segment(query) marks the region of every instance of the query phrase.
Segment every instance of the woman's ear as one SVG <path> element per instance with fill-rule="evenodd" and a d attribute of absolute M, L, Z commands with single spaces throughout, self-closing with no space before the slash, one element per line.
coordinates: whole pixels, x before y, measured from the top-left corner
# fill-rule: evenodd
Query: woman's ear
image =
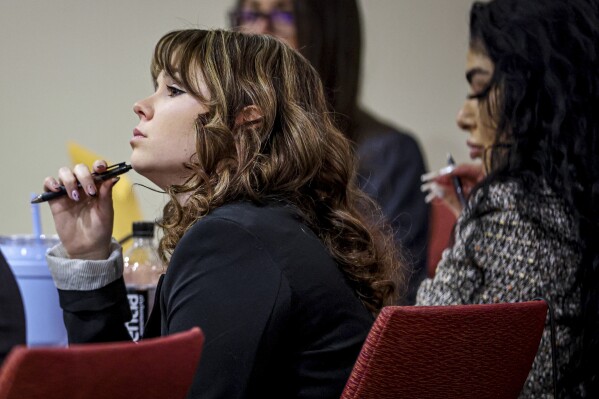
<path fill-rule="evenodd" d="M 253 105 L 248 105 L 241 110 L 235 117 L 235 127 L 248 124 L 252 124 L 262 119 L 263 115 L 261 111 L 257 106 Z"/>

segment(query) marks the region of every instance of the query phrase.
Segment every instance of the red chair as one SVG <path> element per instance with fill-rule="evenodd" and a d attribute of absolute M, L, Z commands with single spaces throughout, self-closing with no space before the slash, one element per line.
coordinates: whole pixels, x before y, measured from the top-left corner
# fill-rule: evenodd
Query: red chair
<path fill-rule="evenodd" d="M 529 373 L 538 348 L 545 324 L 547 305 L 543 300 L 530 302 L 474 305 L 419 307 L 387 307 L 382 310 L 375 322 L 366 340 L 341 397 L 342 399 L 441 398 L 448 399 L 517 398 Z"/>
<path fill-rule="evenodd" d="M 185 398 L 190 387 L 200 356 L 204 340 L 203 333 L 196 327 L 188 331 L 138 342 L 96 343 L 72 345 L 68 348 L 28 348 L 21 346 L 15 347 L 7 357 L 0 371 L 0 399 L 144 399 Z"/>

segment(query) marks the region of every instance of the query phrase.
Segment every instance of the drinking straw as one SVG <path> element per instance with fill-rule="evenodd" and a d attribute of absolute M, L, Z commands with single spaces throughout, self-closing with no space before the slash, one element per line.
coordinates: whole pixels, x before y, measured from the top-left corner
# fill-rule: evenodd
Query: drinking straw
<path fill-rule="evenodd" d="M 41 237 L 42 233 L 41 219 L 40 215 L 39 204 L 31 204 L 32 223 L 33 227 L 33 233 L 34 237 L 39 238 Z M 32 200 L 36 195 L 34 192 L 31 196 Z"/>

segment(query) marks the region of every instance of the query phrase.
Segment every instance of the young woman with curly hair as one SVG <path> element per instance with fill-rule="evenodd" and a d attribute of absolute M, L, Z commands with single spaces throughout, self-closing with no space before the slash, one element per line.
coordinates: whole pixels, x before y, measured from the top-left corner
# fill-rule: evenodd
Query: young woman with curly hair
<path fill-rule="evenodd" d="M 301 55 L 273 37 L 222 31 L 184 30 L 167 34 L 157 43 L 151 68 L 157 91 L 133 107 L 140 120 L 131 140 L 133 168 L 166 191 L 170 197 L 159 222 L 163 229 L 159 252 L 169 266 L 158 290 L 155 309 L 147 325 L 146 336 L 166 335 L 198 326 L 205 332 L 206 342 L 189 397 L 201 398 L 227 397 L 338 398 L 377 312 L 395 298 L 394 274 L 398 264 L 390 234 L 368 222 L 377 211 L 355 184 L 355 168 L 350 144 L 330 118 L 318 74 Z M 111 190 L 115 180 L 95 184 L 87 167 L 81 165 L 60 169 L 58 179 L 47 177 L 44 190 L 53 191 L 62 182 L 70 196 L 49 202 L 62 244 L 47 257 L 60 293 L 71 343 L 129 339 L 124 324 L 130 318 L 124 288 L 120 247 L 110 240 L 113 220 Z M 96 161 L 93 170 L 101 173 L 106 167 L 104 161 Z"/>
<path fill-rule="evenodd" d="M 429 305 L 525 301 L 544 296 L 555 309 L 557 374 L 559 397 L 599 397 L 599 253 L 597 247 L 599 228 L 599 5 L 596 0 L 495 0 L 487 3 L 474 2 L 470 19 L 470 49 L 468 53 L 466 76 L 470 85 L 470 93 L 458 116 L 458 125 L 469 133 L 468 144 L 472 158 L 482 158 L 482 166 L 462 166 L 451 174 L 435 179 L 449 203 L 459 206 L 451 186 L 451 176 L 461 176 L 465 187 L 475 187 L 457 222 L 454 246 L 445 252 L 434 279 L 425 281 L 418 292 L 418 304 Z M 521 396 L 525 398 L 552 397 L 553 387 L 550 328 L 548 324 L 532 369 Z"/>

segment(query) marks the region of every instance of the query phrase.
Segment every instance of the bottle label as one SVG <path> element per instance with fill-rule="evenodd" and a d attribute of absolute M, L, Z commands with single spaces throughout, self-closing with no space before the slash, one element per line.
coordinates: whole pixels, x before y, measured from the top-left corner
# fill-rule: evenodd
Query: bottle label
<path fill-rule="evenodd" d="M 148 315 L 148 299 L 149 293 L 147 289 L 139 289 L 132 287 L 127 287 L 127 296 L 132 315 L 132 317 L 130 321 L 125 324 L 134 342 L 137 341 L 143 336 L 144 328 Z"/>

